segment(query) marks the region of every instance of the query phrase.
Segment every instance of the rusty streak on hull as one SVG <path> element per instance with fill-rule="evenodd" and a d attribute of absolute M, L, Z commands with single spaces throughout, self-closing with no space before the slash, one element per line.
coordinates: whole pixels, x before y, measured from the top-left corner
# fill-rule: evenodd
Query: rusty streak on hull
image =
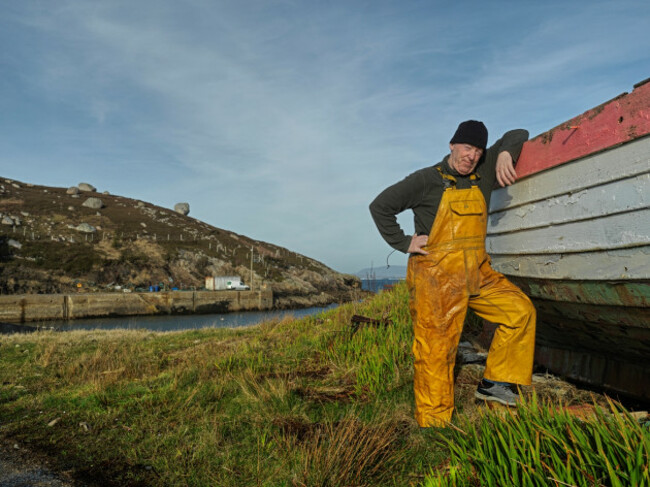
<path fill-rule="evenodd" d="M 533 301 L 538 312 L 538 344 L 551 346 L 555 348 L 578 349 L 617 359 L 626 358 L 631 361 L 642 362 L 650 366 L 650 296 L 633 295 L 633 299 L 628 299 L 625 292 L 625 283 L 609 282 L 581 283 L 565 283 L 557 289 L 553 281 L 511 278 Z M 640 290 L 650 291 L 650 285 L 641 285 Z M 563 293 L 562 289 L 571 289 L 570 293 Z M 611 299 L 603 299 L 604 295 Z"/>

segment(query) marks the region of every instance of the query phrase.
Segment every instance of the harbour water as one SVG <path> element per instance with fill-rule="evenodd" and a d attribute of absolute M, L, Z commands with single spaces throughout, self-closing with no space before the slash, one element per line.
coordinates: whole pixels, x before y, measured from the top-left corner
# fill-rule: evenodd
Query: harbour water
<path fill-rule="evenodd" d="M 103 330 L 118 329 L 143 329 L 155 331 L 173 331 L 204 328 L 209 327 L 241 327 L 253 325 L 272 319 L 280 320 L 286 317 L 299 318 L 320 313 L 334 308 L 338 305 L 334 304 L 327 307 L 315 307 L 291 310 L 233 312 L 224 314 L 190 315 L 131 316 L 125 317 L 84 319 L 63 321 L 46 321 L 29 324 L 43 328 L 52 328 L 60 331 L 79 330 L 90 330 L 99 329 Z"/>
<path fill-rule="evenodd" d="M 385 278 L 387 279 L 362 279 L 362 289 L 376 293 L 384 289 L 385 286 L 389 286 L 394 284 L 400 281 L 400 279 Z"/>

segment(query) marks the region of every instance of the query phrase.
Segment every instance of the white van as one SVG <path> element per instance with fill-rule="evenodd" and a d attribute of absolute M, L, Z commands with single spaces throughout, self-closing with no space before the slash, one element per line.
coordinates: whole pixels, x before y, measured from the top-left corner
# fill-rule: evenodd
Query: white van
<path fill-rule="evenodd" d="M 249 286 L 244 284 L 241 280 L 239 282 L 231 281 L 227 282 L 227 289 L 236 290 L 250 290 Z"/>
<path fill-rule="evenodd" d="M 210 276 L 205 278 L 205 288 L 208 290 L 250 290 L 249 286 L 244 284 L 240 276 Z"/>

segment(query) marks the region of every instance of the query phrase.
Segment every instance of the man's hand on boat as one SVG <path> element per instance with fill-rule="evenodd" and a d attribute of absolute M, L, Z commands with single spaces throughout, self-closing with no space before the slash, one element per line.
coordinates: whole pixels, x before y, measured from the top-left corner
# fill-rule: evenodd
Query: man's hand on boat
<path fill-rule="evenodd" d="M 517 176 L 515 171 L 512 157 L 510 153 L 506 151 L 504 151 L 498 154 L 496 165 L 496 177 L 501 187 L 513 184 L 516 180 Z"/>

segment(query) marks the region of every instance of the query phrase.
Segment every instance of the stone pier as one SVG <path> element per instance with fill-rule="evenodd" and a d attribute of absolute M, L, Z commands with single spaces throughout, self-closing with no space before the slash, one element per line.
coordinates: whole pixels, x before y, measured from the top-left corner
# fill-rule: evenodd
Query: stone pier
<path fill-rule="evenodd" d="M 60 320 L 122 316 L 172 314 L 194 314 L 223 313 L 248 310 L 270 310 L 273 306 L 273 292 L 269 289 L 258 291 L 179 291 L 116 293 L 37 294 L 29 295 L 0 295 L 0 322 L 21 323 L 50 320 Z"/>

